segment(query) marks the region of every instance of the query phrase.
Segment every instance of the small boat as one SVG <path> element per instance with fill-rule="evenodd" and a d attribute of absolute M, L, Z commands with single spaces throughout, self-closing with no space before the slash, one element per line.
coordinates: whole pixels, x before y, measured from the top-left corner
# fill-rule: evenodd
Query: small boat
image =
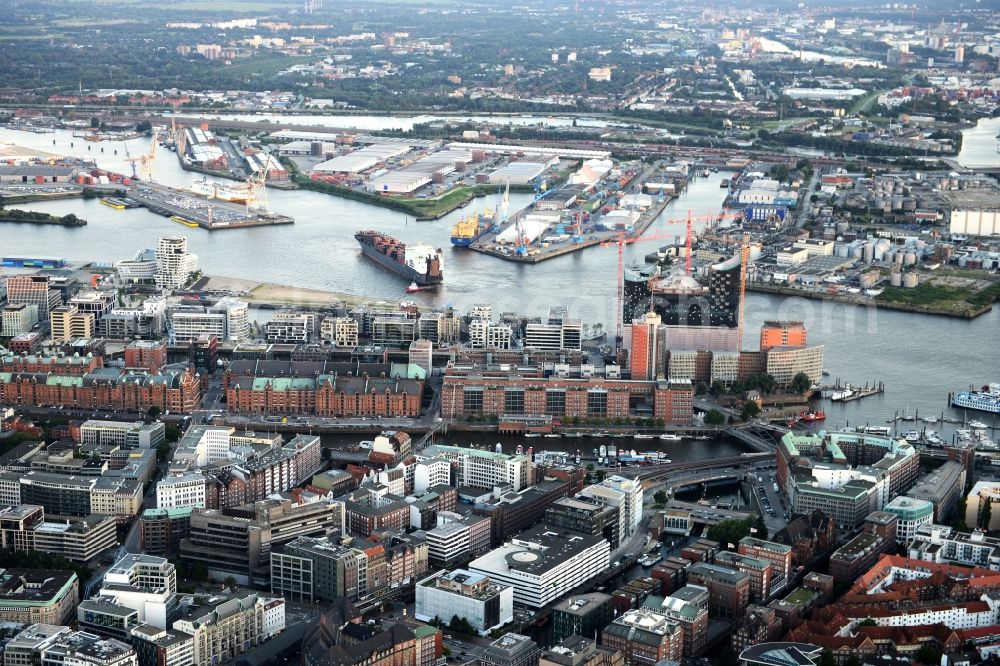
<path fill-rule="evenodd" d="M 415 282 L 411 282 L 409 286 L 405 290 L 406 293 L 415 293 L 420 292 L 425 290 L 426 288 L 419 285 Z"/>
<path fill-rule="evenodd" d="M 712 437 L 707 435 L 700 435 L 692 438 L 693 440 L 700 441 L 709 441 L 713 438 Z"/>
<path fill-rule="evenodd" d="M 557 433 L 550 433 L 543 436 L 546 438 L 560 438 L 563 436 Z"/>
<path fill-rule="evenodd" d="M 826 418 L 825 412 L 821 411 L 811 411 L 802 415 L 801 416 L 801 420 L 805 422 L 812 422 L 819 421 L 827 419 Z"/>
<path fill-rule="evenodd" d="M 985 423 L 977 420 L 973 420 L 968 423 L 970 428 L 977 429 L 987 429 L 989 426 Z"/>
<path fill-rule="evenodd" d="M 930 416 L 932 417 L 923 417 L 922 420 L 927 423 L 932 424 L 936 424 L 940 420 L 936 417 Z"/>
<path fill-rule="evenodd" d="M 527 433 L 523 436 L 526 438 L 538 438 L 542 436 L 538 433 Z"/>
<path fill-rule="evenodd" d="M 180 216 L 175 215 L 170 217 L 171 220 L 181 224 L 190 228 L 198 228 L 200 225 L 197 223 L 187 219 Z"/>
<path fill-rule="evenodd" d="M 650 440 L 654 439 L 654 436 L 649 434 L 635 434 L 634 436 L 633 434 L 633 439 L 640 440 Z"/>
<path fill-rule="evenodd" d="M 831 372 L 825 369 L 824 369 L 821 371 L 822 375 L 823 376 L 830 376 Z"/>
<path fill-rule="evenodd" d="M 919 441 L 920 435 L 918 431 L 914 430 L 909 430 L 903 436 L 906 441 L 912 443 Z"/>
<path fill-rule="evenodd" d="M 658 438 L 663 441 L 677 442 L 682 441 L 682 437 L 677 435 L 668 433 L 659 434 Z"/>
<path fill-rule="evenodd" d="M 515 449 L 515 454 L 518 455 L 522 455 L 524 451 L 523 450 L 523 445 L 519 444 L 518 444 Z M 499 442 L 497 446 L 500 446 Z"/>
<path fill-rule="evenodd" d="M 607 457 L 607 448 L 604 444 L 599 447 L 599 458 L 603 459 Z"/>

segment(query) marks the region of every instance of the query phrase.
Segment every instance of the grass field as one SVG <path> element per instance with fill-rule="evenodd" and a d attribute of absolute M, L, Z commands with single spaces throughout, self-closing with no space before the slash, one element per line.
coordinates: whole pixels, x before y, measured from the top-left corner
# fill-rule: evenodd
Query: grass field
<path fill-rule="evenodd" d="M 901 304 L 919 308 L 926 308 L 940 311 L 956 313 L 980 308 L 1000 298 L 1000 281 L 981 288 L 952 286 L 937 284 L 931 281 L 914 288 L 888 287 L 876 298 L 876 302 Z"/>

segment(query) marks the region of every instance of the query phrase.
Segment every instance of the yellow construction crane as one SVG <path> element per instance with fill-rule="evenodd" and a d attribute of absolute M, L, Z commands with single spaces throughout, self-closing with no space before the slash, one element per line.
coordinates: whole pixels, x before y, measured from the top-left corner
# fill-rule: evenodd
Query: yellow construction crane
<path fill-rule="evenodd" d="M 266 210 L 266 178 L 270 168 L 271 163 L 271 159 L 270 155 L 265 153 L 266 157 L 263 169 L 252 174 L 247 179 L 247 192 L 246 203 L 248 210 L 252 209 L 259 210 Z"/>
<path fill-rule="evenodd" d="M 131 164 L 133 177 L 138 180 L 149 182 L 153 178 L 156 150 L 159 139 L 158 132 L 154 131 L 148 152 L 136 157 L 130 157 L 126 144 L 126 160 Z"/>

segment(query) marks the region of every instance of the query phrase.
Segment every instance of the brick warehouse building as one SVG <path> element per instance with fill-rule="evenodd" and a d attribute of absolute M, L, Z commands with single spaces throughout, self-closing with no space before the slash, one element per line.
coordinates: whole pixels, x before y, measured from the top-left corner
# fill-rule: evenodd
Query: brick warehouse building
<path fill-rule="evenodd" d="M 596 378 L 584 379 L 521 377 L 517 376 L 485 377 L 479 375 L 459 376 L 451 374 L 445 376 L 442 392 L 441 415 L 448 418 L 488 414 L 505 415 L 515 414 L 578 417 L 620 418 L 629 416 L 639 402 L 652 403 L 653 417 L 662 418 L 666 424 L 690 424 L 693 417 L 693 389 L 690 382 L 639 381 Z"/>
<path fill-rule="evenodd" d="M 424 381 L 396 377 L 343 374 L 338 372 L 326 373 L 326 362 L 238 362 L 228 368 L 223 378 L 229 411 L 236 413 L 271 414 L 309 414 L 324 417 L 363 416 L 419 416 L 424 386 Z"/>
<path fill-rule="evenodd" d="M 145 411 L 154 406 L 165 412 L 188 413 L 197 408 L 201 395 L 199 377 L 190 367 L 167 367 L 156 373 L 129 371 L 113 368 L 101 368 L 87 374 L 72 375 L 36 372 L 0 372 L 0 403 L 15 405 L 62 406 L 102 410 Z"/>

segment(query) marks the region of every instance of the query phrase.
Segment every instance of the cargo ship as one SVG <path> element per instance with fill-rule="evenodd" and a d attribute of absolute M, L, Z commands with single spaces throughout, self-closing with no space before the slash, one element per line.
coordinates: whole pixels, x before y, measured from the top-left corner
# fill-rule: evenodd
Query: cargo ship
<path fill-rule="evenodd" d="M 961 408 L 977 410 L 995 414 L 1000 414 L 1000 383 L 992 383 L 987 386 L 982 387 L 982 391 L 967 391 L 956 393 L 952 398 L 951 402 L 952 406 Z"/>
<path fill-rule="evenodd" d="M 451 242 L 452 244 L 459 247 L 467 247 L 480 238 L 492 228 L 494 219 L 492 211 L 488 209 L 485 212 L 473 214 L 462 219 L 452 227 Z"/>
<path fill-rule="evenodd" d="M 421 286 L 437 285 L 443 282 L 443 261 L 441 251 L 425 244 L 408 245 L 392 237 L 377 231 L 368 230 L 356 232 L 355 237 L 365 255 L 392 271 Z"/>
<path fill-rule="evenodd" d="M 247 188 L 236 188 L 217 184 L 202 178 L 193 182 L 188 189 L 189 192 L 205 198 L 231 202 L 231 203 L 246 204 L 250 194 Z"/>

